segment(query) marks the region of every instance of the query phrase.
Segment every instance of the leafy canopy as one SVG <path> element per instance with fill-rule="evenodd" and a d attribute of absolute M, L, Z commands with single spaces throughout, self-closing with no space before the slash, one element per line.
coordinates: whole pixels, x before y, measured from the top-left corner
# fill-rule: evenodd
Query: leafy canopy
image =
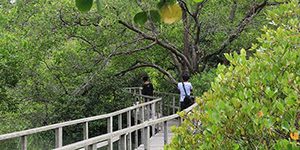
<path fill-rule="evenodd" d="M 300 9 L 298 1 L 294 0 L 268 12 L 269 26 L 263 28 L 264 33 L 258 40 L 259 43 L 252 46 L 253 56 L 249 57 L 244 49 L 240 50 L 240 54 L 226 54 L 226 58 L 230 61 L 230 66 L 219 65 L 217 69 L 217 76 L 211 86 L 211 89 L 202 96 L 202 102 L 198 98 L 199 107 L 191 114 L 187 116 L 185 121 L 181 127 L 174 129 L 176 133 L 171 144 L 165 147 L 168 149 L 279 149 L 299 149 L 300 115 L 299 109 L 300 103 L 300 49 L 299 45 L 300 41 L 299 34 L 300 23 L 299 19 Z"/>

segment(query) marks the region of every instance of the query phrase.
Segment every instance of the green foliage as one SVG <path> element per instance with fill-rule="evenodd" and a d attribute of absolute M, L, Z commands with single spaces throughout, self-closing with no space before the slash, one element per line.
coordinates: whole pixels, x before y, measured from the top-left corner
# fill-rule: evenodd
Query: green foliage
<path fill-rule="evenodd" d="M 92 8 L 93 2 L 93 0 L 76 0 L 76 5 L 79 10 L 83 12 L 87 12 L 88 11 Z M 97 1 L 97 5 L 99 5 L 99 1 Z"/>
<path fill-rule="evenodd" d="M 202 74 L 193 75 L 191 79 L 190 80 L 191 84 L 192 82 L 193 88 L 193 94 L 196 95 L 201 95 L 209 89 L 210 89 L 211 85 L 211 81 L 212 83 L 213 81 L 216 76 L 216 69 L 213 68 L 209 70 L 201 73 Z"/>
<path fill-rule="evenodd" d="M 219 65 L 217 69 L 217 76 L 211 85 L 211 89 L 203 94 L 202 101 L 198 100 L 199 107 L 190 114 L 186 115 L 186 119 L 181 127 L 174 130 L 176 134 L 170 145 L 166 146 L 166 149 L 271 149 L 299 149 L 300 120 L 299 116 L 300 96 L 300 69 L 299 24 L 299 13 L 300 9 L 298 1 L 294 0 L 267 13 L 271 26 L 263 28 L 264 33 L 258 40 L 259 44 L 254 44 L 251 49 L 255 53 L 249 57 L 244 49 L 240 50 L 240 54 L 227 54 L 226 57 L 230 62 L 230 66 Z"/>
<path fill-rule="evenodd" d="M 143 12 L 145 11 L 137 13 L 134 17 L 134 22 L 141 25 L 145 24 L 147 20 L 147 12 Z"/>

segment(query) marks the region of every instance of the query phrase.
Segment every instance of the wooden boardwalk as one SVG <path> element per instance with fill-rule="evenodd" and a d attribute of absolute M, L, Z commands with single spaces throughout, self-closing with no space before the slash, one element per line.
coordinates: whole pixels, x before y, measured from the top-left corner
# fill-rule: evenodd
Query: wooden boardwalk
<path fill-rule="evenodd" d="M 163 150 L 164 148 L 164 131 L 162 130 L 150 138 L 150 142 L 148 143 L 150 143 L 149 148 L 150 146 L 150 150 Z M 168 142 L 169 144 L 174 134 L 171 131 L 171 126 L 177 126 L 179 125 L 179 121 L 177 119 L 169 121 L 168 122 Z M 145 148 L 144 149 L 144 144 L 141 145 L 137 148 L 134 150 L 144 150 Z"/>
<path fill-rule="evenodd" d="M 0 135 L 0 142 L 6 140 L 19 138 L 20 140 L 21 150 L 27 150 L 28 146 L 27 137 L 38 133 L 52 130 L 55 131 L 54 140 L 55 138 L 55 150 L 70 150 L 87 148 L 92 150 L 96 150 L 101 147 L 107 149 L 112 150 L 117 147 L 120 150 L 133 149 L 133 147 L 138 147 L 134 150 L 142 150 L 146 148 L 148 150 L 162 150 L 165 144 L 170 143 L 173 134 L 170 130 L 173 125 L 178 126 L 180 117 L 176 112 L 180 108 L 176 105 L 179 97 L 178 94 L 157 92 L 158 94 L 163 96 L 152 97 L 141 95 L 141 87 L 124 88 L 124 92 L 128 91 L 128 93 L 133 94 L 134 101 L 133 102 L 135 105 L 109 113 L 90 117 L 73 120 L 35 128 L 11 133 Z M 68 136 L 63 134 L 63 128 L 74 125 L 82 127 L 83 131 L 81 132 L 83 136 L 83 140 L 65 145 L 63 143 L 63 137 Z M 96 137 L 90 137 L 89 133 L 90 127 L 90 122 L 95 121 L 102 121 L 102 120 L 106 122 L 107 129 L 107 133 L 95 136 Z M 196 103 L 183 111 L 187 112 L 191 111 L 191 110 L 198 105 Z M 147 144 L 145 145 L 137 145 L 142 142 Z M 145 98 L 152 100 L 144 102 Z M 158 130 L 159 132 L 155 134 L 153 133 Z M 154 136 L 149 137 L 152 133 Z M 117 127 L 117 131 L 113 129 Z"/>

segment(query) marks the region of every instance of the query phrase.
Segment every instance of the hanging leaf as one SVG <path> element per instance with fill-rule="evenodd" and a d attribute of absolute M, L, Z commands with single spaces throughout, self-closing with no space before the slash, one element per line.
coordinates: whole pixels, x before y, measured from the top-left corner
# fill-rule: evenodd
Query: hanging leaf
<path fill-rule="evenodd" d="M 78 9 L 79 10 L 83 12 L 86 12 L 90 10 L 92 6 L 93 2 L 93 0 L 76 0 L 76 6 Z"/>
<path fill-rule="evenodd" d="M 103 3 L 102 0 L 96 0 L 96 4 L 98 12 L 101 13 L 101 12 L 103 8 L 101 7 L 103 7 Z"/>
<path fill-rule="evenodd" d="M 203 2 L 203 0 L 192 0 L 197 3 Z"/>
<path fill-rule="evenodd" d="M 182 10 L 178 3 L 174 3 L 176 4 L 168 5 L 164 5 L 160 10 L 161 17 L 163 22 L 169 24 L 171 24 L 181 19 L 182 14 Z"/>
<path fill-rule="evenodd" d="M 145 24 L 145 23 L 147 20 L 147 13 L 145 12 L 141 12 L 137 13 L 134 17 L 134 22 L 141 25 Z"/>
<path fill-rule="evenodd" d="M 158 11 L 159 10 L 151 10 L 150 9 L 149 14 L 153 22 L 157 22 L 156 23 L 161 21 L 161 17 Z"/>

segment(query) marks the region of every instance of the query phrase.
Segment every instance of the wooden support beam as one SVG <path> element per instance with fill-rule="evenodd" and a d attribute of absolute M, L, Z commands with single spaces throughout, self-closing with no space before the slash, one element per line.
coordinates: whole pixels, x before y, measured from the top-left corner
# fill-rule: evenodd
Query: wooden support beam
<path fill-rule="evenodd" d="M 127 140 L 128 148 L 126 149 L 131 150 L 132 148 L 132 144 L 131 131 L 130 133 L 129 131 Z M 128 111 L 127 114 L 127 127 L 131 127 L 131 111 Z"/>
<path fill-rule="evenodd" d="M 118 117 L 118 130 L 121 130 L 122 128 L 122 114 L 119 114 Z M 118 150 L 120 150 L 125 146 L 122 146 L 122 143 L 121 138 L 118 142 Z"/>
<path fill-rule="evenodd" d="M 151 117 L 153 121 L 155 119 L 156 111 L 156 103 L 152 103 L 151 106 Z M 155 129 L 156 125 L 152 125 L 152 136 L 155 135 Z"/>
<path fill-rule="evenodd" d="M 143 106 L 142 105 L 140 113 L 141 118 L 140 119 L 142 124 L 145 120 L 145 116 L 144 111 L 145 113 L 145 107 Z M 144 134 L 145 134 L 144 128 L 142 129 L 141 130 L 141 136 L 142 134 L 141 139 L 142 143 L 145 144 Z"/>
<path fill-rule="evenodd" d="M 168 131 L 167 127 L 168 127 L 167 121 L 164 121 L 164 144 L 166 145 L 168 142 Z"/>
<path fill-rule="evenodd" d="M 63 132 L 61 131 L 63 131 L 62 127 L 55 129 L 55 147 L 57 148 L 62 147 L 63 143 Z"/>
<path fill-rule="evenodd" d="M 88 122 L 85 122 L 83 126 L 83 138 L 84 140 L 89 138 L 89 128 L 88 125 L 89 127 Z"/>
<path fill-rule="evenodd" d="M 21 150 L 27 150 L 27 136 L 22 136 L 21 139 Z"/>
<path fill-rule="evenodd" d="M 120 137 L 121 145 L 120 150 L 127 150 L 126 136 L 126 133 L 125 135 L 121 135 Z"/>
<path fill-rule="evenodd" d="M 88 150 L 97 150 L 97 144 L 93 144 L 89 146 L 88 145 Z"/>
<path fill-rule="evenodd" d="M 150 150 L 150 126 L 148 126 L 144 129 L 147 130 L 145 132 L 145 136 L 144 134 L 145 138 L 144 136 L 145 140 L 144 146 L 145 150 Z"/>
<path fill-rule="evenodd" d="M 135 109 L 134 121 L 134 125 L 137 125 L 138 123 L 138 109 Z M 135 144 L 134 148 L 137 148 L 138 146 L 138 130 L 135 130 Z"/>
<path fill-rule="evenodd" d="M 108 133 L 112 133 L 113 131 L 113 117 L 112 116 L 108 118 L 107 121 L 107 131 Z M 107 146 L 108 150 L 113 150 L 113 145 L 112 136 L 109 140 L 108 138 L 108 148 Z"/>

